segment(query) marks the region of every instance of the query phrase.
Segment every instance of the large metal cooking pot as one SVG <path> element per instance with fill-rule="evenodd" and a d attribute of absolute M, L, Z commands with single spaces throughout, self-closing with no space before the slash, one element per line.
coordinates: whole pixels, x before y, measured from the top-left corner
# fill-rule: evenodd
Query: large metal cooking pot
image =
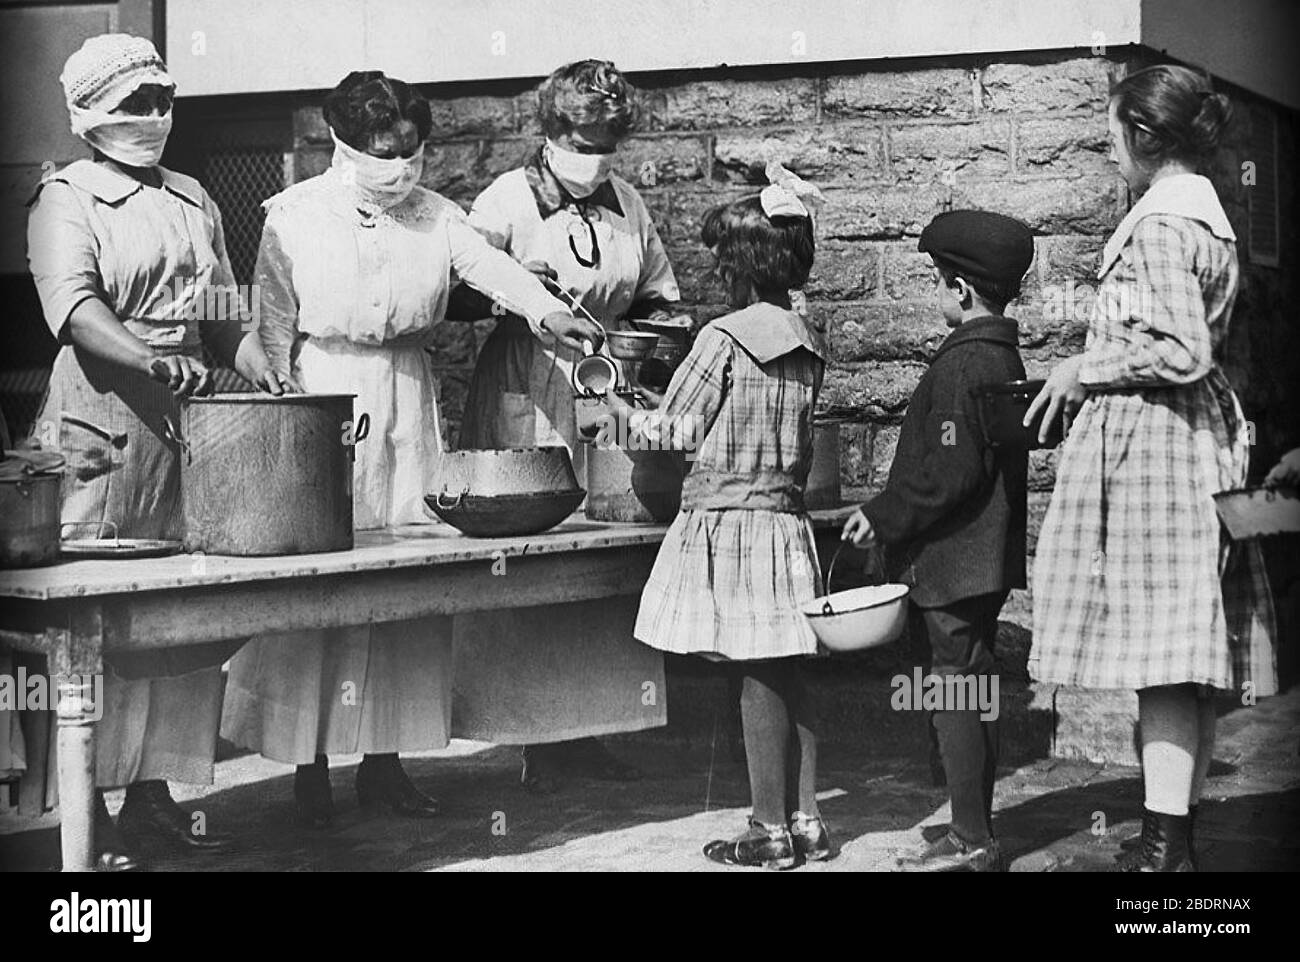
<path fill-rule="evenodd" d="M 563 445 L 499 450 L 485 449 L 466 449 L 445 454 L 440 465 L 441 489 L 426 495 L 425 502 L 441 519 L 469 536 L 496 537 L 531 535 L 547 530 L 565 519 L 577 508 L 585 493 L 578 485 L 569 453 Z"/>
<path fill-rule="evenodd" d="M 362 440 L 370 428 L 367 414 L 354 419 L 352 394 L 289 394 L 277 397 L 262 393 L 239 393 L 187 399 L 182 408 L 182 427 L 169 423 L 167 433 L 181 447 L 181 479 L 187 550 L 239 556 L 292 554 L 345 550 L 353 547 L 352 475 L 355 443 Z"/>
<path fill-rule="evenodd" d="M 441 490 L 452 496 L 459 494 L 486 496 L 525 494 L 579 490 L 568 451 L 564 446 L 552 446 L 506 449 L 466 449 L 445 453 L 439 465 Z"/>
<path fill-rule="evenodd" d="M 61 471 L 57 468 L 33 468 L 29 463 L 16 464 L 14 459 L 6 456 L 0 472 L 0 568 L 25 568 L 51 564 L 58 560 L 60 543 Z"/>

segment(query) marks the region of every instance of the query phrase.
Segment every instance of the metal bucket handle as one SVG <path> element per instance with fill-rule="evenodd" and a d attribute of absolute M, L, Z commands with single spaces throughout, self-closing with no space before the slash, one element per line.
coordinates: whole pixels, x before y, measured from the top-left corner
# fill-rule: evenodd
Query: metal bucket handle
<path fill-rule="evenodd" d="M 75 521 L 63 522 L 60 527 L 60 539 L 65 540 L 63 530 L 67 528 L 74 528 L 82 526 L 95 526 L 97 534 L 101 535 L 106 527 L 112 530 L 112 540 L 116 541 L 119 540 L 119 529 L 115 522 L 108 520 L 100 521 Z"/>
<path fill-rule="evenodd" d="M 438 507 L 444 510 L 453 510 L 458 507 L 469 492 L 468 486 L 458 493 L 450 503 L 444 503 L 444 496 L 448 493 L 446 488 L 439 492 L 435 498 L 435 502 Z"/>
<path fill-rule="evenodd" d="M 834 553 L 830 564 L 824 577 L 823 586 L 825 595 L 829 596 L 831 592 L 829 587 L 832 577 L 834 568 L 844 547 L 850 543 L 846 540 L 841 540 Z M 882 584 L 884 580 L 884 564 L 880 552 L 870 547 L 867 551 L 869 557 L 875 561 L 874 568 L 877 574 L 874 584 Z M 835 613 L 829 601 L 825 600 L 822 607 L 822 614 L 830 615 Z"/>

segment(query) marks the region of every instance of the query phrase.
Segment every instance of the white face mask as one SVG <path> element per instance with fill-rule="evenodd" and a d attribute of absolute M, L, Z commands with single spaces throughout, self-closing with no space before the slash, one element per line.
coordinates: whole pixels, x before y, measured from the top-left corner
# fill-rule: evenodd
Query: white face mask
<path fill-rule="evenodd" d="M 562 148 L 553 141 L 547 140 L 545 160 L 552 173 L 568 192 L 576 198 L 587 197 L 609 178 L 615 157 L 614 153 L 600 154 L 579 153 Z"/>
<path fill-rule="evenodd" d="M 379 158 L 357 150 L 343 142 L 331 132 L 336 147 L 332 165 L 340 170 L 346 183 L 354 189 L 359 200 L 385 209 L 397 205 L 411 193 L 422 175 L 424 157 L 422 149 L 410 158 Z"/>
<path fill-rule="evenodd" d="M 170 110 L 162 116 L 138 116 L 112 113 L 73 106 L 70 110 L 72 132 L 109 158 L 130 167 L 152 167 L 159 163 L 172 127 L 173 116 Z"/>

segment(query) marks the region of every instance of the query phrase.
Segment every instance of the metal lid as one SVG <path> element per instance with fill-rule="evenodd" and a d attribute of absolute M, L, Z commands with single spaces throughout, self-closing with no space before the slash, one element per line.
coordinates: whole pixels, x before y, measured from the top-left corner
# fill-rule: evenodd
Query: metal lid
<path fill-rule="evenodd" d="M 236 393 L 222 393 L 201 397 L 192 397 L 185 399 L 185 404 L 264 404 L 307 403 L 323 400 L 336 399 L 355 399 L 358 395 L 350 393 L 299 393 L 276 396 L 261 392 L 240 392 Z"/>

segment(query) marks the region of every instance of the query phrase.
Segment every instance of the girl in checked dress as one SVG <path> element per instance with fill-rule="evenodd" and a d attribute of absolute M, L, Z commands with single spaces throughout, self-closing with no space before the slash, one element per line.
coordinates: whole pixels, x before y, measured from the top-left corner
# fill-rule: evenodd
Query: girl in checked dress
<path fill-rule="evenodd" d="M 713 209 L 704 219 L 703 240 L 713 250 L 735 312 L 713 321 L 700 332 L 687 359 L 673 377 L 657 413 L 623 411 L 631 431 L 640 431 L 650 443 L 695 451 L 695 465 L 685 479 L 681 512 L 670 527 L 643 594 L 634 633 L 637 639 L 659 650 L 733 661 L 743 675 L 741 707 L 753 806 L 748 828 L 735 839 L 706 844 L 704 855 L 722 864 L 790 868 L 801 858 L 826 859 L 832 851 L 815 799 L 816 743 L 800 674 L 799 657 L 815 653 L 817 641 L 797 607 L 820 594 L 813 532 L 803 506 L 803 492 L 812 457 L 812 414 L 824 371 L 824 347 L 791 305 L 789 292 L 805 284 L 815 255 L 812 219 L 801 197 L 816 195 L 813 187 L 773 164 L 763 194 Z"/>
<path fill-rule="evenodd" d="M 1248 429 L 1239 404 L 1219 365 L 1239 280 L 1235 236 L 1211 183 L 1195 171 L 1216 145 L 1228 119 L 1229 103 L 1199 75 L 1183 67 L 1157 66 L 1128 76 L 1112 95 L 1109 120 L 1115 160 L 1133 192 L 1142 195 L 1105 246 L 1099 291 L 1084 353 L 1059 365 L 1027 415 L 1026 424 L 1046 405 L 1049 425 L 1059 407 L 1077 411 L 1060 463 L 1034 566 L 1034 642 L 1040 656 L 1039 680 L 1098 689 L 1137 689 L 1145 795 L 1141 838 L 1119 862 L 1126 871 L 1195 871 L 1191 826 L 1212 757 L 1215 735 L 1214 688 L 1250 702 L 1277 689 L 1271 602 L 1257 543 L 1230 544 L 1218 521 L 1212 495 L 1245 484 L 1249 453 Z"/>

